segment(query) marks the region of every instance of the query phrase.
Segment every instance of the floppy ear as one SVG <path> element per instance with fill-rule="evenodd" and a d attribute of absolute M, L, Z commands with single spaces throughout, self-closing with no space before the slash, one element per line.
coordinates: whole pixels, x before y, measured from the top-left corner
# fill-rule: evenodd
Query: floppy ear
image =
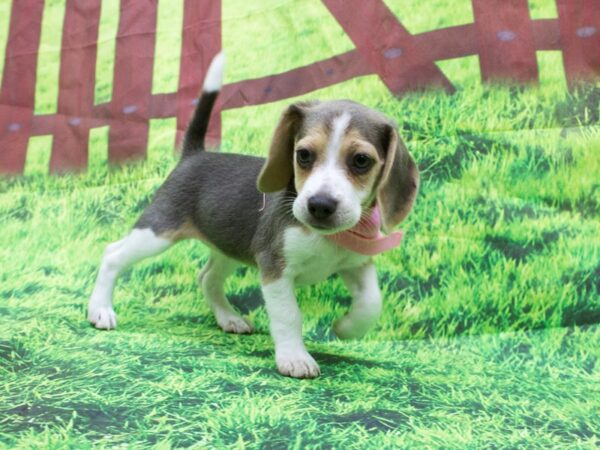
<path fill-rule="evenodd" d="M 257 179 L 257 184 L 258 190 L 265 193 L 278 191 L 287 187 L 293 175 L 293 158 L 294 140 L 304 117 L 305 111 L 309 104 L 308 102 L 302 102 L 291 105 L 284 111 L 276 128 L 272 139 L 268 156 L 266 161 Z"/>
<path fill-rule="evenodd" d="M 384 149 L 386 153 L 383 171 L 377 195 L 377 200 L 381 213 L 383 230 L 388 232 L 405 219 L 411 210 L 417 194 L 419 183 L 419 174 L 418 169 L 412 157 L 399 137 L 397 130 L 392 126 L 386 124 L 383 139 Z"/>

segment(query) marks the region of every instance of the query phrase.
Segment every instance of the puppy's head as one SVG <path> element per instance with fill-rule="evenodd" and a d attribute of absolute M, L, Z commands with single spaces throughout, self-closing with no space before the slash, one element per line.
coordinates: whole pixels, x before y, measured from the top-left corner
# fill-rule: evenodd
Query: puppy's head
<path fill-rule="evenodd" d="M 261 192 L 272 192 L 284 189 L 292 182 L 297 194 L 293 204 L 293 214 L 302 223 L 320 233 L 329 234 L 352 228 L 371 208 L 376 201 L 381 211 L 384 230 L 388 231 L 401 222 L 410 212 L 416 196 L 419 179 L 417 167 L 399 137 L 395 124 L 381 113 L 350 101 L 296 103 L 289 106 L 282 116 L 274 134 L 268 157 L 258 178 L 257 186 Z"/>

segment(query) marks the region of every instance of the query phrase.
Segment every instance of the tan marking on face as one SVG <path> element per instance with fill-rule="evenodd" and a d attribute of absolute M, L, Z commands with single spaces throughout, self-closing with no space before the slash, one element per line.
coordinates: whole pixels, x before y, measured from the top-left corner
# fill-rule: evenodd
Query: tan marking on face
<path fill-rule="evenodd" d="M 341 166 L 346 168 L 346 171 L 350 180 L 358 189 L 369 192 L 372 194 L 380 174 L 383 167 L 383 162 L 373 144 L 368 141 L 357 129 L 348 129 L 344 136 L 338 161 Z M 368 155 L 374 162 L 370 170 L 363 174 L 357 174 L 353 173 L 348 165 L 353 155 L 360 153 Z"/>
<path fill-rule="evenodd" d="M 374 191 L 383 168 L 383 161 L 373 144 L 356 128 L 347 127 L 341 137 L 338 154 L 336 160 L 336 165 L 344 170 L 349 181 L 355 186 L 356 190 L 366 193 L 364 204 L 372 203 L 376 195 Z M 297 192 L 301 192 L 302 188 L 314 169 L 323 164 L 328 156 L 328 146 L 332 137 L 332 128 L 321 125 L 309 131 L 306 136 L 296 143 L 295 149 L 305 148 L 315 153 L 315 160 L 311 168 L 305 169 L 299 166 L 294 152 L 295 185 Z M 363 174 L 356 174 L 351 171 L 349 165 L 349 158 L 357 153 L 364 153 L 373 159 L 374 163 L 370 170 Z"/>
<path fill-rule="evenodd" d="M 176 242 L 181 240 L 188 239 L 196 239 L 200 240 L 204 242 L 208 242 L 208 240 L 188 218 L 178 229 L 167 230 L 159 235 L 159 236 Z"/>
<path fill-rule="evenodd" d="M 295 189 L 299 193 L 306 180 L 309 176 L 313 168 L 325 161 L 327 145 L 330 138 L 328 129 L 325 126 L 321 125 L 308 131 L 307 135 L 298 141 L 295 146 L 295 150 L 302 148 L 304 148 L 314 152 L 316 158 L 312 167 L 308 169 L 305 169 L 299 166 L 296 160 L 296 154 L 294 150 L 294 156 Z"/>

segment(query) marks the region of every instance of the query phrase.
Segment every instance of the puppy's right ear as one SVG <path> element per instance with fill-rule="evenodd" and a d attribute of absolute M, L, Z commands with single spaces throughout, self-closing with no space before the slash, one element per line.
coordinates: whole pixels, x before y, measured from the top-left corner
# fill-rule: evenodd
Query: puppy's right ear
<path fill-rule="evenodd" d="M 271 144 L 268 157 L 258 177 L 257 182 L 258 190 L 265 193 L 278 191 L 286 188 L 293 175 L 293 155 L 295 139 L 304 118 L 307 108 L 313 103 L 309 102 L 301 102 L 289 106 L 282 115 L 274 133 Z"/>

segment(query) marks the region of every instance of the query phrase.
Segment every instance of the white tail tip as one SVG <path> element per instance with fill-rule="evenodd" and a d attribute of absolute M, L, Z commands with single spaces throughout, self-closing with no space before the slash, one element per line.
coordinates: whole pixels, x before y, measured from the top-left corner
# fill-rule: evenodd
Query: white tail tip
<path fill-rule="evenodd" d="M 223 84 L 223 77 L 225 61 L 225 56 L 223 50 L 215 56 L 211 62 L 206 74 L 203 86 L 203 92 L 215 92 L 220 91 Z"/>

